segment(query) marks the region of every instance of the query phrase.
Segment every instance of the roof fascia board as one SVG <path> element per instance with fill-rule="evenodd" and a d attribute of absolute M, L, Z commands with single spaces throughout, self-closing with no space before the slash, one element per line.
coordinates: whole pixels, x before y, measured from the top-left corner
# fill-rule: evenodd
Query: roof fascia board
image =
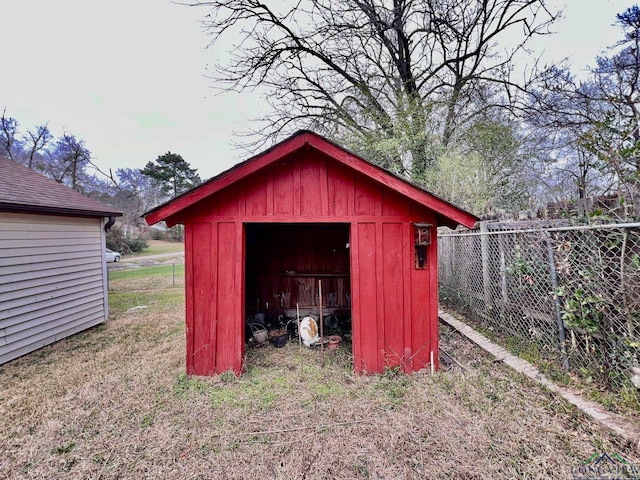
<path fill-rule="evenodd" d="M 34 205 L 18 204 L 0 202 L 0 211 L 14 213 L 26 213 L 69 216 L 92 217 L 101 217 L 122 216 L 122 212 L 110 211 L 112 212 L 102 211 L 86 210 Z"/>
<path fill-rule="evenodd" d="M 305 131 L 242 163 L 199 187 L 147 213 L 144 217 L 150 225 L 169 218 L 184 209 L 280 159 L 307 145 L 333 158 L 342 164 L 370 178 L 435 211 L 440 218 L 452 220 L 443 222 L 445 225 L 460 224 L 472 229 L 477 220 L 476 217 L 433 195 L 410 184 L 367 162 L 330 141 L 314 133 Z M 179 223 L 178 217 L 173 217 L 170 222 Z"/>
<path fill-rule="evenodd" d="M 476 217 L 435 196 L 408 183 L 361 159 L 355 155 L 317 136 L 309 136 L 309 145 L 329 155 L 349 167 L 365 174 L 371 178 L 389 187 L 411 199 L 433 210 L 437 213 L 471 229 L 477 221 Z"/>

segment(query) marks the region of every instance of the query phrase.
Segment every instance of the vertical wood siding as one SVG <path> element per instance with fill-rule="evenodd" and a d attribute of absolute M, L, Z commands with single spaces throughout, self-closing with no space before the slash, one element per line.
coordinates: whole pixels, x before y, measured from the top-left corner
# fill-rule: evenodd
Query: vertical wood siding
<path fill-rule="evenodd" d="M 238 314 L 237 307 L 243 302 L 241 293 L 244 288 L 236 283 L 237 270 L 243 265 L 243 260 L 238 252 L 236 234 L 238 230 L 233 222 L 219 222 L 217 226 L 219 253 L 217 264 L 217 290 L 212 290 L 216 293 L 217 303 L 216 315 L 212 318 L 217 334 L 216 346 L 217 350 L 216 363 L 216 370 L 220 372 L 227 370 L 239 371 L 241 367 L 240 361 L 243 342 L 242 331 L 243 320 L 242 313 Z"/>
<path fill-rule="evenodd" d="M 339 289 L 351 292 L 354 365 L 355 371 L 371 373 L 398 366 L 407 371 L 417 370 L 429 365 L 431 351 L 437 356 L 437 272 L 433 254 L 435 247 L 429 248 L 428 269 L 416 270 L 414 266 L 413 222 L 437 223 L 433 212 L 358 172 L 335 162 L 318 151 L 299 150 L 182 211 L 178 220 L 187 226 L 187 243 L 192 253 L 187 255 L 187 366 L 190 373 L 203 374 L 219 373 L 231 369 L 240 373 L 243 344 L 245 285 L 244 224 L 322 224 L 335 223 L 350 225 L 350 264 L 348 270 L 352 285 Z M 319 260 L 309 263 L 303 253 L 296 253 L 295 266 L 284 265 L 292 261 L 287 254 L 271 260 L 273 269 L 299 271 L 308 263 L 317 267 Z M 283 279 L 276 289 L 293 291 Z M 287 252 L 298 250 L 292 243 Z M 265 293 L 249 292 L 258 298 Z"/>
<path fill-rule="evenodd" d="M 104 292 L 102 222 L 98 217 L 93 219 L 6 213 L 0 213 L 0 364 L 13 359 L 104 321 L 106 308 Z"/>
<path fill-rule="evenodd" d="M 196 263 L 191 269 L 193 273 L 191 286 L 193 298 L 192 324 L 194 328 L 189 333 L 191 337 L 191 358 L 187 363 L 192 363 L 193 371 L 205 375 L 215 372 L 216 336 L 216 323 L 214 314 L 216 306 L 216 297 L 211 293 L 215 291 L 215 278 L 216 266 L 213 262 L 219 257 L 214 255 L 217 245 L 217 240 L 212 233 L 212 225 L 208 223 L 199 223 L 192 226 L 191 240 L 193 253 L 191 261 Z"/>

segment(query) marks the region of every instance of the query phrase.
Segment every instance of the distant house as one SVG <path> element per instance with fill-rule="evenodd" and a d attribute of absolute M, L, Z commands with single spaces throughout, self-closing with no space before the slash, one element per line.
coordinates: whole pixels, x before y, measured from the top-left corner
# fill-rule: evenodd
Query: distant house
<path fill-rule="evenodd" d="M 8 159 L 0 157 L 0 364 L 4 363 L 61 339 L 105 321 L 108 315 L 106 262 L 104 258 L 105 232 L 121 213 L 108 206 L 87 197 Z"/>

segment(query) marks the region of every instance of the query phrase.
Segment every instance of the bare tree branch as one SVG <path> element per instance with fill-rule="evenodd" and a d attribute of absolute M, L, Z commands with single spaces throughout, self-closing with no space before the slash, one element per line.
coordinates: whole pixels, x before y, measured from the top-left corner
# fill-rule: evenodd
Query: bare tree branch
<path fill-rule="evenodd" d="M 15 160 L 13 151 L 15 146 L 18 123 L 15 119 L 6 116 L 6 107 L 3 111 L 2 117 L 0 117 L 0 146 L 4 152 L 11 160 Z"/>
<path fill-rule="evenodd" d="M 326 124 L 324 131 L 333 132 L 336 138 L 354 138 L 355 143 L 362 144 L 372 140 L 397 143 L 398 170 L 404 169 L 404 157 L 410 156 L 414 174 L 417 178 L 434 162 L 430 152 L 435 141 L 445 146 L 455 138 L 465 119 L 474 117 L 473 111 L 507 107 L 510 91 L 525 87 L 509 78 L 514 57 L 523 50 L 531 37 L 546 34 L 556 15 L 548 10 L 545 0 L 301 0 L 294 3 L 265 2 L 258 0 L 215 0 L 191 3 L 208 10 L 204 23 L 213 43 L 232 33 L 241 36 L 228 62 L 218 65 L 214 79 L 226 88 L 239 91 L 257 87 L 265 89 L 277 116 L 270 115 L 267 124 L 256 130 L 275 140 L 294 129 Z M 488 106 L 480 101 L 490 90 L 494 97 Z M 504 49 L 507 33 L 515 44 Z M 487 89 L 485 85 L 496 85 L 502 89 Z"/>

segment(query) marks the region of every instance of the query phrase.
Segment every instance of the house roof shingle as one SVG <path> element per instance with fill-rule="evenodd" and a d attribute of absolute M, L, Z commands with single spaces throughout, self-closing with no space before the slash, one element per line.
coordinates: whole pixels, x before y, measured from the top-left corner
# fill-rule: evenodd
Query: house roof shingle
<path fill-rule="evenodd" d="M 0 211 L 53 214 L 94 217 L 118 216 L 123 214 L 111 207 L 88 197 L 65 186 L 5 157 L 0 157 Z"/>

